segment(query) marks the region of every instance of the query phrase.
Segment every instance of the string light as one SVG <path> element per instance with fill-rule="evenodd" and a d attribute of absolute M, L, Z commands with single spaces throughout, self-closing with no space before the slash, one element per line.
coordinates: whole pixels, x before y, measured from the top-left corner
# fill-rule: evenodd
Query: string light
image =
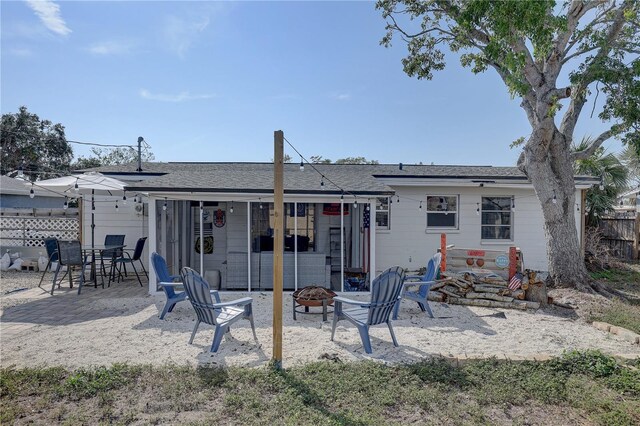
<path fill-rule="evenodd" d="M 263 209 L 262 201 L 261 203 L 261 198 L 259 198 L 259 209 L 263 210 L 261 209 Z"/>
<path fill-rule="evenodd" d="M 553 191 L 553 196 L 552 203 L 555 204 L 557 203 L 557 199 L 556 194 L 554 189 Z"/>
<path fill-rule="evenodd" d="M 232 215 L 234 211 L 233 202 L 232 200 L 230 208 L 230 212 Z"/>
<path fill-rule="evenodd" d="M 401 197 L 397 196 L 397 203 L 400 203 L 400 198 Z"/>
<path fill-rule="evenodd" d="M 422 208 L 422 203 L 424 202 L 420 201 L 419 206 L 419 210 L 422 210 L 423 206 Z"/>
<path fill-rule="evenodd" d="M 476 215 L 479 216 L 480 214 L 480 209 L 479 207 L 480 203 L 477 203 Z"/>
<path fill-rule="evenodd" d="M 511 208 L 512 211 L 515 211 L 516 207 L 515 206 L 515 197 L 513 196 L 510 198 L 512 199 Z"/>
<path fill-rule="evenodd" d="M 367 199 L 367 203 L 365 207 L 365 209 L 368 213 L 370 210 L 370 199 Z"/>
<path fill-rule="evenodd" d="M 162 211 L 166 211 L 168 206 L 167 205 L 167 199 L 165 196 L 165 200 L 162 208 L 164 210 Z"/>
<path fill-rule="evenodd" d="M 123 199 L 122 197 L 123 203 L 123 205 L 126 205 L 127 203 L 127 198 L 125 193 L 123 193 Z"/>
<path fill-rule="evenodd" d="M 115 203 L 115 208 L 117 211 L 119 207 L 118 204 L 118 200 L 116 200 Z"/>
<path fill-rule="evenodd" d="M 35 196 L 35 192 L 33 188 L 33 184 L 32 182 L 32 187 L 31 187 L 29 195 L 32 200 Z"/>
<path fill-rule="evenodd" d="M 599 188 L 601 191 L 604 190 L 604 176 L 601 176 L 600 185 L 599 183 Z"/>
<path fill-rule="evenodd" d="M 304 162 L 301 156 L 300 165 L 300 171 L 303 172 L 304 170 Z"/>
<path fill-rule="evenodd" d="M 78 179 L 77 178 L 74 186 L 74 191 L 77 192 L 79 191 Z"/>
<path fill-rule="evenodd" d="M 63 205 L 63 209 L 66 210 L 67 210 L 68 206 L 68 197 L 65 196 L 65 200 Z"/>
<path fill-rule="evenodd" d="M 18 172 L 17 177 L 22 179 L 23 177 L 24 179 L 24 174 L 23 167 L 21 164 L 18 169 Z"/>
<path fill-rule="evenodd" d="M 133 201 L 134 203 L 138 203 L 138 197 L 137 193 L 134 197 Z"/>
<path fill-rule="evenodd" d="M 322 176 L 320 184 L 321 190 L 324 190 L 325 188 L 324 180 L 324 176 Z"/>

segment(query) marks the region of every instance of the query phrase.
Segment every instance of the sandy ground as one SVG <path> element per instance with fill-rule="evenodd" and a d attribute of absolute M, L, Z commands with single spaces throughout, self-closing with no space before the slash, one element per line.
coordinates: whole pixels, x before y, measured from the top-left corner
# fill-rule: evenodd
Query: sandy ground
<path fill-rule="evenodd" d="M 136 289 L 133 297 L 121 297 L 116 289 L 88 289 L 79 296 L 67 289 L 59 290 L 52 296 L 35 287 L 39 278 L 36 274 L 15 273 L 3 275 L 1 279 L 0 344 L 0 362 L 3 367 L 12 366 L 61 365 L 71 367 L 112 364 L 116 362 L 191 365 L 260 366 L 270 361 L 272 354 L 272 293 L 222 293 L 223 302 L 249 295 L 254 298 L 254 311 L 258 341 L 254 340 L 247 320 L 239 322 L 223 340 L 218 354 L 209 352 L 214 329 L 202 324 L 192 346 L 187 343 L 196 317 L 188 301 L 181 303 L 162 321 L 157 317 L 164 304 L 164 295 L 149 296 Z M 430 320 L 414 303 L 403 303 L 399 318 L 393 325 L 400 347 L 394 347 L 386 325 L 371 328 L 373 355 L 365 354 L 357 329 L 345 320 L 338 324 L 335 341 L 330 340 L 332 314 L 323 324 L 321 315 L 299 315 L 295 322 L 292 317 L 292 300 L 289 292 L 284 294 L 283 366 L 288 367 L 325 358 L 349 361 L 368 359 L 391 363 L 411 362 L 434 356 L 466 358 L 494 357 L 518 359 L 547 358 L 571 349 L 599 349 L 608 354 L 630 358 L 640 357 L 640 347 L 592 327 L 573 311 L 557 308 L 535 312 L 467 307 L 431 302 L 435 318 Z M 569 291 L 555 296 L 567 302 L 581 296 Z M 134 288 L 139 284 L 129 281 L 119 286 Z M 9 290 L 24 287 L 30 290 L 6 294 Z M 368 296 L 358 296 L 359 300 L 367 300 Z"/>

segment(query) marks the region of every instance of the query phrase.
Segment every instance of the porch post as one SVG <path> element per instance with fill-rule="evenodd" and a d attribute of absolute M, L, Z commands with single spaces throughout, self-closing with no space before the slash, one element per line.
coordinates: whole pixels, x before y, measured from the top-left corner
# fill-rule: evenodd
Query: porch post
<path fill-rule="evenodd" d="M 199 229 L 200 241 L 200 276 L 204 276 L 204 251 L 203 228 L 203 216 L 204 218 L 203 209 L 203 201 L 200 201 L 199 204 L 200 210 L 199 215 L 200 213 L 200 225 Z"/>
<path fill-rule="evenodd" d="M 376 244 L 376 199 L 369 203 L 370 215 L 370 234 L 369 249 L 370 253 L 369 272 L 369 287 L 371 290 L 371 284 L 376 275 L 376 254 L 375 256 Z"/>
<path fill-rule="evenodd" d="M 297 235 L 298 237 L 297 218 L 297 202 L 294 202 L 294 217 L 293 215 L 294 221 L 294 288 L 297 292 L 298 286 L 298 242 Z"/>
<path fill-rule="evenodd" d="M 344 199 L 342 195 L 340 202 L 340 225 L 341 223 L 340 230 L 340 257 L 341 255 L 340 264 L 340 281 L 341 291 L 344 292 Z"/>
<path fill-rule="evenodd" d="M 151 265 L 148 269 L 149 279 L 149 294 L 155 294 L 157 291 L 155 270 L 152 266 L 151 256 L 153 252 L 157 252 L 157 234 L 156 230 L 157 226 L 156 219 L 156 200 L 149 196 L 148 203 L 148 218 L 149 252 L 148 265 Z"/>
<path fill-rule="evenodd" d="M 247 261 L 248 281 L 247 286 L 248 284 L 248 291 L 251 292 L 251 234 L 251 202 L 247 200 Z"/>

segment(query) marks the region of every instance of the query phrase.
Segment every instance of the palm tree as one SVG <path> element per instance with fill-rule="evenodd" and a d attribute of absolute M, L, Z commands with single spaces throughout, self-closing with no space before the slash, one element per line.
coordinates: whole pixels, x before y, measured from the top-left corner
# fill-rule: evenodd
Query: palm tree
<path fill-rule="evenodd" d="M 601 178 L 601 185 L 588 189 L 586 195 L 586 210 L 587 218 L 586 222 L 587 226 L 594 226 L 606 212 L 613 209 L 618 195 L 627 188 L 628 169 L 620 161 L 614 154 L 606 152 L 604 148 L 600 147 L 593 155 L 586 159 L 576 161 L 573 172 L 577 175 L 587 175 L 596 176 Z M 573 147 L 574 152 L 584 150 L 592 143 L 591 137 L 584 137 L 578 145 Z"/>
<path fill-rule="evenodd" d="M 620 161 L 627 167 L 629 175 L 628 178 L 629 182 L 629 186 L 633 188 L 640 186 L 640 153 L 633 147 L 627 145 L 619 155 Z"/>

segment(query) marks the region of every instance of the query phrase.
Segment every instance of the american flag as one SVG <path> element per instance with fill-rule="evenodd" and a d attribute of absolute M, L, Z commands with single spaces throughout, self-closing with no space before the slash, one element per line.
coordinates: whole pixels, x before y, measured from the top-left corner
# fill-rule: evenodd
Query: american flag
<path fill-rule="evenodd" d="M 370 228 L 370 211 L 366 209 L 365 210 L 363 214 L 363 228 L 366 229 Z"/>
<path fill-rule="evenodd" d="M 524 275 L 520 273 L 516 273 L 511 279 L 508 286 L 509 290 L 514 291 L 520 288 L 522 283 L 523 276 Z"/>

